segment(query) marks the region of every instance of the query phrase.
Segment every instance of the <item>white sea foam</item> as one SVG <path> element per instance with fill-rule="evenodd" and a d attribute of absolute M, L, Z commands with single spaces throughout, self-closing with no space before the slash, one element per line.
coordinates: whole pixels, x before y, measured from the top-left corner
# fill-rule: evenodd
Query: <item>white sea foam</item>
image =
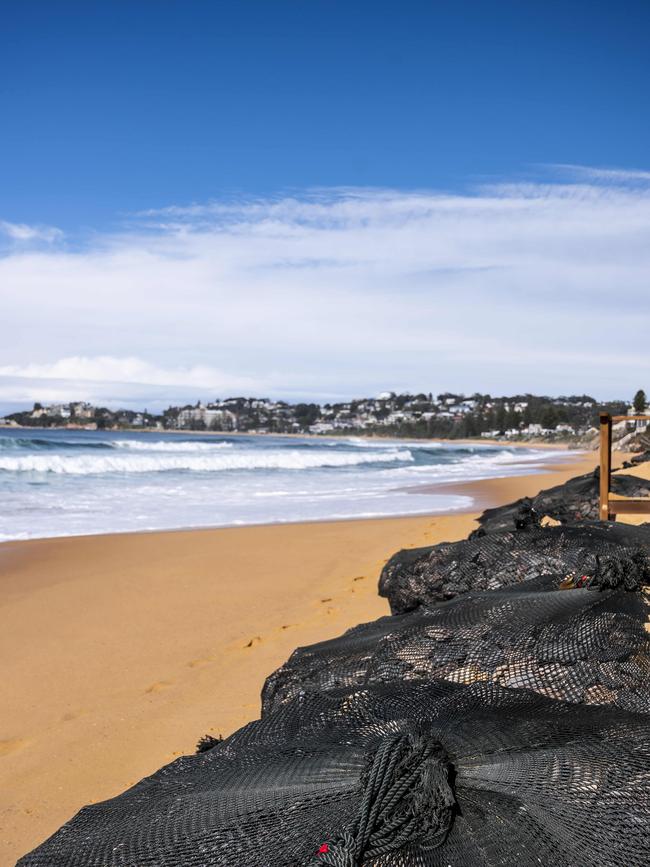
<path fill-rule="evenodd" d="M 50 473 L 82 476 L 86 475 L 134 473 L 153 473 L 169 471 L 184 471 L 210 473 L 232 470 L 300 470 L 357 466 L 365 463 L 408 462 L 414 459 L 408 449 L 394 449 L 371 453 L 325 452 L 294 449 L 273 450 L 251 450 L 224 454 L 160 454 L 115 455 L 107 454 L 80 455 L 40 454 L 0 457 L 0 471 L 16 473 Z"/>
<path fill-rule="evenodd" d="M 535 452 L 523 452 L 501 451 L 497 453 L 464 455 L 454 462 L 437 463 L 424 463 L 394 469 L 395 475 L 422 475 L 437 481 L 445 478 L 474 480 L 484 478 L 486 474 L 492 477 L 515 475 L 533 472 L 547 461 L 557 462 L 559 458 L 556 454 L 539 450 Z M 575 452 L 564 452 L 564 457 L 570 457 Z"/>
<path fill-rule="evenodd" d="M 0 541 L 23 538 L 207 526 L 229 526 L 262 523 L 432 513 L 468 507 L 471 501 L 436 486 L 449 482 L 540 472 L 545 461 L 562 459 L 572 454 L 489 446 L 447 445 L 415 440 L 377 440 L 337 438 L 279 440 L 274 437 L 195 437 L 165 434 L 46 431 L 11 433 L 0 430 L 0 498 L 8 507 L 0 511 Z"/>
<path fill-rule="evenodd" d="M 108 444 L 113 448 L 141 452 L 211 452 L 217 450 L 234 447 L 231 442 L 221 441 L 210 442 L 200 441 L 176 441 L 171 440 L 161 441 L 147 442 L 140 440 L 114 440 Z"/>

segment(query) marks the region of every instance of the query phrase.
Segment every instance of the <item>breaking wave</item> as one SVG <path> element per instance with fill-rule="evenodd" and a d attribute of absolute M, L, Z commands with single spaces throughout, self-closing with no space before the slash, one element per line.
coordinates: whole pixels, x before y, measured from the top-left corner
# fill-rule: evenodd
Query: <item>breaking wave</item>
<path fill-rule="evenodd" d="M 173 454 L 166 449 L 150 449 L 156 443 L 150 443 L 148 449 L 134 449 L 136 454 L 75 455 L 43 454 L 0 456 L 0 471 L 19 473 L 50 473 L 74 475 L 99 475 L 121 473 L 155 473 L 173 471 L 183 471 L 208 473 L 235 470 L 305 470 L 319 468 L 347 467 L 371 463 L 411 462 L 414 458 L 408 449 L 392 449 L 383 451 L 355 453 L 329 451 L 325 453 L 303 450 L 277 450 L 236 452 L 223 454 L 210 454 L 201 449 L 192 449 L 182 455 L 176 447 Z M 198 446 L 205 445 L 212 451 L 216 445 L 226 445 L 230 444 L 180 443 L 176 445 Z M 158 451 L 160 454 L 147 454 L 142 451 Z M 129 449 L 135 445 L 131 441 Z"/>
<path fill-rule="evenodd" d="M 0 440 L 0 452 L 21 450 L 42 451 L 93 449 L 105 450 L 111 446 L 105 441 L 80 440 L 42 437 L 2 436 Z"/>
<path fill-rule="evenodd" d="M 0 437 L 0 452 L 4 451 L 29 450 L 33 452 L 48 451 L 67 451 L 72 449 L 76 451 L 93 450 L 100 450 L 104 451 L 116 449 L 129 451 L 160 452 L 208 452 L 225 448 L 232 448 L 232 442 L 219 440 L 213 442 L 177 440 L 172 439 L 152 441 L 119 439 L 103 440 L 93 440 L 88 438 L 72 437 L 67 438 L 23 437 Z"/>
<path fill-rule="evenodd" d="M 122 449 L 129 451 L 146 452 L 168 452 L 172 453 L 185 452 L 209 452 L 225 448 L 232 448 L 233 443 L 225 441 L 208 442 L 200 441 L 162 441 L 146 442 L 138 440 L 116 440 L 109 443 L 111 448 Z"/>

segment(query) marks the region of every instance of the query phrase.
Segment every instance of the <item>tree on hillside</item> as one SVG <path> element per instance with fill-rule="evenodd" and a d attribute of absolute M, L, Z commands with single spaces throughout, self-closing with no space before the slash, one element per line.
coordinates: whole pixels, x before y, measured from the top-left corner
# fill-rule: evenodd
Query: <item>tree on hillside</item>
<path fill-rule="evenodd" d="M 646 407 L 646 395 L 644 389 L 639 389 L 636 393 L 633 400 L 633 406 L 636 414 L 644 414 Z"/>
<path fill-rule="evenodd" d="M 296 420 L 302 428 L 306 428 L 318 421 L 320 414 L 320 407 L 316 404 L 306 404 L 302 403 L 295 406 L 294 411 Z"/>
<path fill-rule="evenodd" d="M 541 422 L 544 428 L 548 430 L 555 428 L 557 421 L 557 411 L 553 405 L 549 405 L 543 409 L 541 418 Z"/>

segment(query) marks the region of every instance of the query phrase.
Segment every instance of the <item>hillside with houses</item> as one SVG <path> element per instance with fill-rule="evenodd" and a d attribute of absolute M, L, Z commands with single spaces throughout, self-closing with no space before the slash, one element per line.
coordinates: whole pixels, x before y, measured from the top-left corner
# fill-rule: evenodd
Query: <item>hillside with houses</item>
<path fill-rule="evenodd" d="M 527 394 L 497 397 L 476 393 L 470 396 L 446 392 L 438 395 L 384 392 L 373 398 L 363 398 L 335 403 L 291 403 L 264 398 L 236 397 L 181 406 L 171 406 L 162 413 L 98 407 L 86 402 L 35 404 L 31 410 L 14 413 L 1 420 L 4 425 L 98 429 L 142 429 L 323 435 L 358 434 L 403 437 L 462 438 L 567 441 L 588 437 L 595 432 L 599 411 L 623 414 L 644 411 L 646 395 L 640 391 L 632 402 L 622 400 L 602 403 L 587 395 L 552 397 Z"/>

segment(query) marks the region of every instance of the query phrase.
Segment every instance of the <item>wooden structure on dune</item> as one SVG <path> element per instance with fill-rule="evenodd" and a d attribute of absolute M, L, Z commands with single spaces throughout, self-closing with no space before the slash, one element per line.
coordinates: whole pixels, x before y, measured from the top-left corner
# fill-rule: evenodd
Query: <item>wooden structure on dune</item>
<path fill-rule="evenodd" d="M 615 520 L 618 514 L 650 514 L 650 498 L 636 498 L 610 499 L 611 479 L 611 469 L 612 425 L 622 421 L 641 421 L 650 422 L 650 415 L 621 415 L 613 416 L 608 413 L 600 413 L 600 476 L 599 499 L 599 514 L 600 520 Z"/>

